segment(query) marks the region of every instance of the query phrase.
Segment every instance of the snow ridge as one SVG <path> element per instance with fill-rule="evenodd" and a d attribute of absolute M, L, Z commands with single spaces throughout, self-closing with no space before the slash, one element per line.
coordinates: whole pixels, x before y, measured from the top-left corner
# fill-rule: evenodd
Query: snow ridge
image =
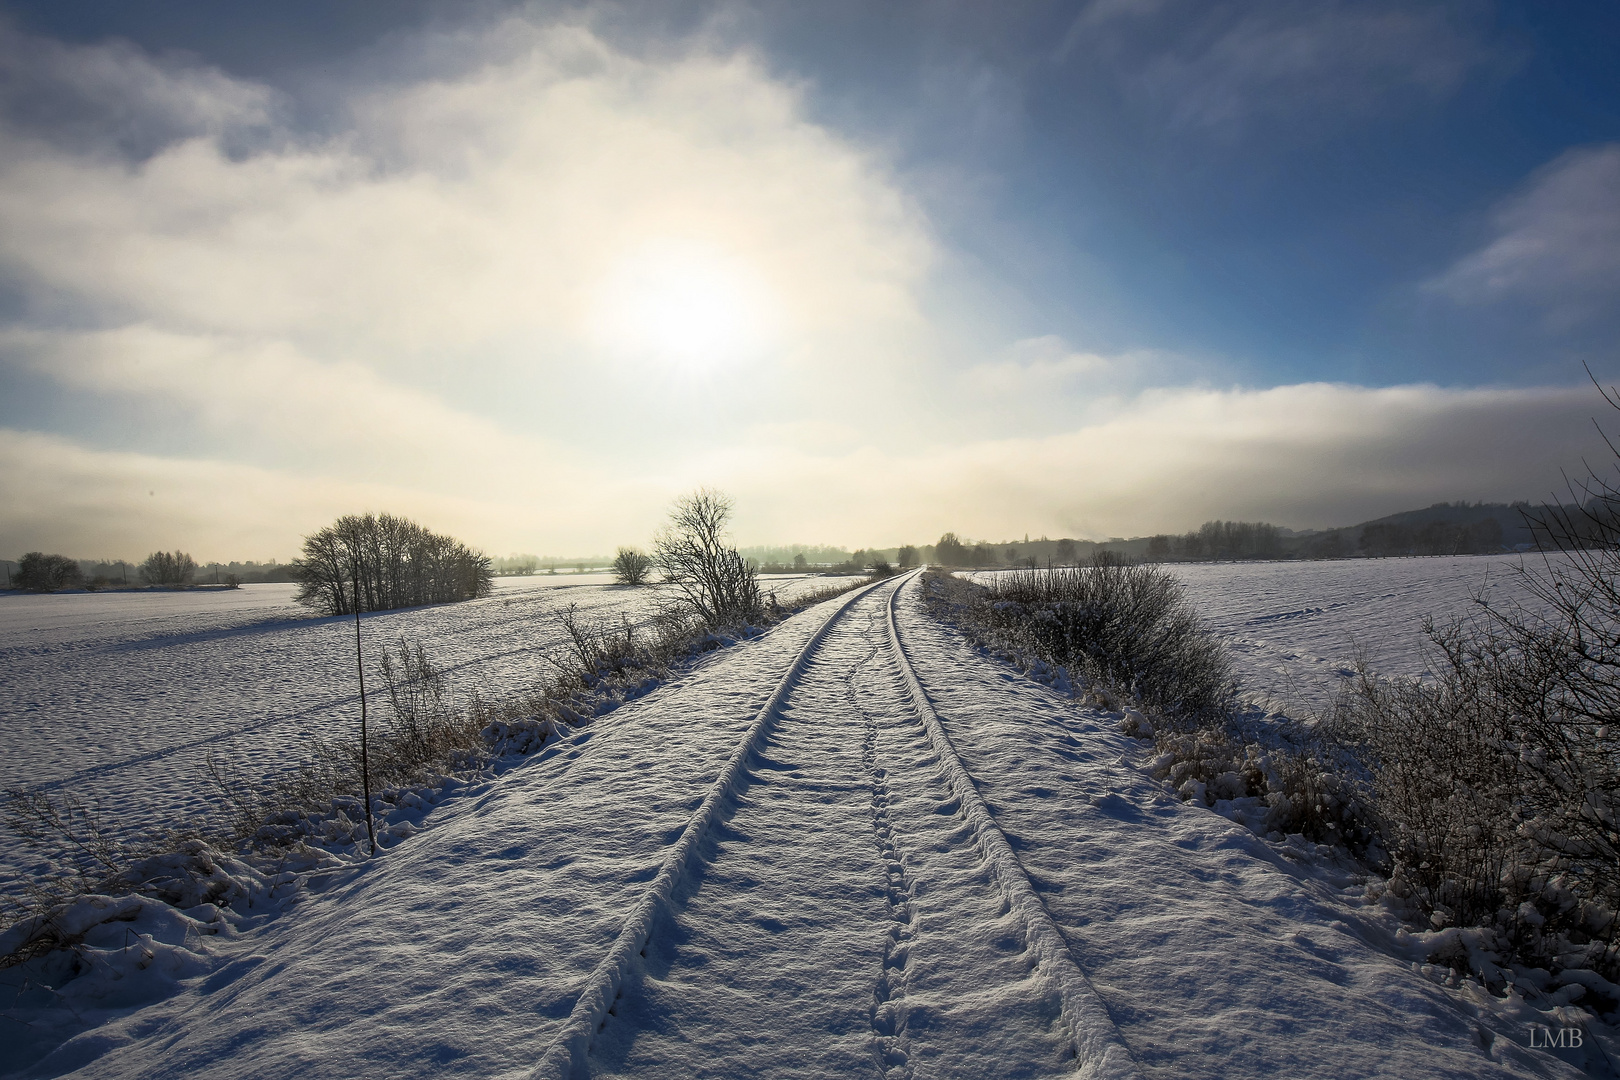
<path fill-rule="evenodd" d="M 591 1039 L 600 1030 L 621 994 L 624 982 L 639 957 L 643 956 L 654 923 L 659 914 L 668 908 L 670 897 L 717 816 L 776 718 L 776 711 L 822 641 L 849 606 L 884 582 L 880 581 L 847 594 L 803 648 L 764 705 L 664 861 L 657 876 L 629 916 L 605 958 L 594 969 L 566 1021 L 529 1076 L 530 1080 L 566 1080 L 584 1072 Z"/>
<path fill-rule="evenodd" d="M 985 856 L 992 867 L 1006 903 L 1018 913 L 1024 924 L 1027 942 L 1058 986 L 1063 1019 L 1070 1032 L 1079 1076 L 1099 1080 L 1142 1080 L 1142 1073 L 1099 997 L 1073 958 L 1064 939 L 967 772 L 906 655 L 899 636 L 895 612 L 900 589 L 896 587 L 885 606 L 889 635 L 907 694 L 923 722 L 929 738 Z"/>

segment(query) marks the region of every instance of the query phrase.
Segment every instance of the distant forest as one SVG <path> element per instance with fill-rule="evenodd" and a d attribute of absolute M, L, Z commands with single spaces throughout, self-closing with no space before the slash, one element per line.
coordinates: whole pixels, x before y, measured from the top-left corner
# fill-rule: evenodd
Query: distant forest
<path fill-rule="evenodd" d="M 999 543 L 957 541 L 953 534 L 947 537 L 961 546 L 959 565 L 1004 566 L 1063 564 L 1084 560 L 1105 550 L 1129 559 L 1156 562 L 1350 558 L 1486 554 L 1537 548 L 1537 538 L 1526 515 L 1539 512 L 1531 503 L 1440 502 L 1423 509 L 1402 512 L 1355 525 L 1322 530 L 1296 531 L 1268 523 L 1215 520 L 1182 534 L 1162 534 L 1097 542 L 1047 538 Z M 946 561 L 935 546 L 923 549 L 928 560 Z"/>
<path fill-rule="evenodd" d="M 272 561 L 261 562 L 251 561 L 217 562 L 195 565 L 185 580 L 189 584 L 213 584 L 281 582 L 288 583 L 296 581 L 295 566 Z M 78 559 L 74 560 L 79 570 L 78 585 L 94 589 L 107 588 L 140 587 L 148 583 L 141 575 L 142 561 Z M 0 560 L 0 568 L 8 580 L 19 573 L 19 562 L 15 560 Z"/>

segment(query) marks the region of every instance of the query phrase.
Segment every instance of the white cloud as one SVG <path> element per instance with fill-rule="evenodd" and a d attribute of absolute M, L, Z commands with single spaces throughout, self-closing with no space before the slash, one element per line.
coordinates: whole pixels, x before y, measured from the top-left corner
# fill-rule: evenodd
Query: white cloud
<path fill-rule="evenodd" d="M 9 94 L 0 122 L 0 269 L 27 291 L 27 313 L 0 333 L 0 362 L 76 405 L 162 409 L 171 430 L 91 438 L 0 428 L 0 548 L 131 557 L 177 545 L 204 559 L 291 554 L 299 537 L 341 512 L 376 508 L 410 514 L 494 551 L 604 549 L 648 536 L 672 496 L 703 482 L 735 491 L 743 542 L 820 538 L 860 544 L 926 540 L 943 530 L 1098 535 L 1186 527 L 1208 516 L 1268 517 L 1285 524 L 1332 523 L 1433 499 L 1530 495 L 1551 483 L 1541 462 L 1569 463 L 1589 405 L 1583 392 L 1327 388 L 1141 391 L 1144 374 L 1186 362 L 1150 354 L 1097 357 L 1053 337 L 1031 338 L 963 374 L 921 313 L 937 241 L 877 157 L 806 120 L 799 93 L 745 53 L 684 52 L 651 61 L 614 51 L 582 27 L 511 21 L 485 33 L 422 41 L 416 73 L 352 90 L 336 104 L 335 134 L 311 136 L 282 125 L 273 93 L 213 71 L 146 59 L 122 46 L 53 47 L 52 74 L 22 87 L 42 94 L 81 71 L 90 86 L 129 84 L 143 130 L 171 133 L 148 148 L 127 143 L 112 92 L 88 95 L 107 115 L 105 137 L 57 139 Z M 687 355 L 723 346 L 731 362 L 707 367 Z"/>
<path fill-rule="evenodd" d="M 468 475 L 469 459 L 508 461 L 567 461 L 566 450 L 542 438 L 508 432 L 488 419 L 456 409 L 424 391 L 389 382 L 369 367 L 351 362 L 319 362 L 281 341 L 166 332 L 144 325 L 88 332 L 0 331 L 0 350 L 36 371 L 84 394 L 108 393 L 124 401 L 158 402 L 181 409 L 218 456 L 355 480 L 382 481 L 409 475 L 417 487 L 460 490 L 482 486 L 492 478 L 483 469 Z"/>
<path fill-rule="evenodd" d="M 1589 421 L 1603 403 L 1591 389 L 1447 389 L 1420 385 L 1373 389 L 1335 384 L 1304 384 L 1260 390 L 1155 389 L 1120 404 L 1105 418 L 1053 436 L 973 440 L 900 455 L 867 449 L 836 457 L 809 453 L 738 456 L 713 468 L 753 507 L 751 526 L 762 537 L 851 535 L 859 543 L 930 540 L 946 529 L 991 540 L 1025 532 L 1098 538 L 1185 529 L 1211 518 L 1263 519 L 1292 527 L 1343 525 L 1440 500 L 1541 498 L 1554 494 L 1561 466 L 1579 472 L 1582 455 L 1602 450 Z M 793 499 L 771 497 L 781 484 L 791 487 Z"/>
<path fill-rule="evenodd" d="M 153 58 L 128 43 L 114 41 L 89 49 L 17 33 L 0 21 L 0 111 L 8 126 L 83 152 L 141 156 L 181 137 L 211 137 L 237 144 L 263 135 L 283 111 L 282 97 L 267 87 L 233 79 L 216 69 L 181 57 Z"/>
<path fill-rule="evenodd" d="M 1111 373 L 1121 365 L 1121 359 L 1076 351 L 1058 335 L 1045 335 L 1015 341 L 1003 357 L 975 366 L 967 372 L 966 378 L 975 389 L 990 389 L 999 385 L 1010 385 L 1018 392 L 1050 390 L 1070 383 L 1077 378 Z"/>
<path fill-rule="evenodd" d="M 455 357 L 487 367 L 490 353 L 523 352 L 549 375 L 578 361 L 597 288 L 647 245 L 699 245 L 749 269 L 764 290 L 786 302 L 774 355 L 781 362 L 870 365 L 873 351 L 919 332 L 912 292 L 930 262 L 932 246 L 922 222 L 866 155 L 802 119 L 797 90 L 773 80 L 748 56 L 695 54 L 660 64 L 614 53 L 581 28 L 511 22 L 489 32 L 489 48 L 507 56 L 458 78 L 426 78 L 350 96 L 351 128 L 330 140 L 286 139 L 274 149 L 233 156 L 217 137 L 187 137 L 134 164 L 55 146 L 15 129 L 5 132 L 0 168 L 0 258 L 37 294 L 117 321 L 140 321 L 168 331 L 290 339 L 305 351 L 402 370 Z M 185 82 L 173 94 L 204 112 L 214 88 Z M 87 69 L 99 66 L 103 52 L 94 48 L 74 52 Z"/>
<path fill-rule="evenodd" d="M 291 553 L 300 536 L 341 512 L 375 508 L 407 513 L 496 551 L 531 548 L 536 537 L 550 538 L 554 550 L 603 549 L 649 536 L 671 495 L 703 482 L 719 484 L 739 496 L 738 538 L 745 543 L 815 537 L 855 544 L 927 542 L 947 529 L 991 540 L 1025 532 L 1098 538 L 1184 530 L 1210 518 L 1263 519 L 1294 527 L 1346 524 L 1438 500 L 1538 498 L 1553 494 L 1560 465 L 1578 472 L 1582 455 L 1599 449 L 1589 421 L 1600 402 L 1591 390 L 1448 390 L 1425 385 L 1375 389 L 1329 384 L 1308 384 L 1261 390 L 1156 390 L 1125 402 L 1100 421 L 1055 435 L 959 441 L 906 450 L 783 438 L 720 446 L 683 461 L 660 462 L 640 476 L 600 475 L 553 500 L 486 491 L 459 493 L 311 475 L 250 465 L 95 450 L 57 437 L 0 431 L 0 501 L 18 510 L 0 523 L 0 546 L 16 551 L 43 547 L 126 557 L 181 544 L 204 558 Z"/>
<path fill-rule="evenodd" d="M 1412 98 L 1446 98 L 1477 69 L 1496 61 L 1475 28 L 1483 8 L 1477 3 L 1378 4 L 1332 0 L 1263 4 L 1202 4 L 1179 0 L 1144 2 L 1096 0 L 1074 22 L 1062 50 L 1105 61 L 1134 95 L 1178 126 L 1233 134 L 1257 119 L 1308 115 L 1315 119 L 1368 113 L 1393 104 L 1409 105 Z"/>
<path fill-rule="evenodd" d="M 1425 285 L 1426 289 L 1466 305 L 1522 300 L 1543 308 L 1554 325 L 1568 326 L 1593 315 L 1611 313 L 1620 301 L 1620 143 L 1570 150 L 1532 175 L 1524 190 L 1502 204 L 1493 215 L 1494 238 Z"/>
<path fill-rule="evenodd" d="M 650 61 L 612 50 L 583 27 L 512 20 L 483 32 L 422 39 L 411 75 L 351 88 L 334 101 L 336 134 L 314 136 L 283 126 L 273 92 L 206 68 L 152 59 L 123 44 L 75 48 L 0 31 L 9 80 L 0 85 L 0 270 L 27 294 L 28 314 L 0 333 L 0 363 L 48 379 L 67 400 L 159 402 L 207 468 L 249 466 L 321 488 L 382 485 L 506 502 L 531 533 L 522 546 L 559 545 L 619 518 L 600 505 L 637 490 L 656 513 L 695 447 L 740 437 L 763 418 L 791 425 L 843 424 L 875 395 L 842 402 L 829 388 L 860 385 L 881 396 L 917 367 L 929 332 L 915 299 L 934 254 L 928 228 L 874 157 L 804 119 L 798 88 L 773 78 L 750 55 L 702 49 Z M 69 107 L 87 119 L 72 139 L 32 120 Z M 114 448 L 137 456 L 175 441 L 168 429 Z M 698 353 L 722 347 L 740 354 L 715 372 Z M 275 128 L 244 150 L 241 130 Z"/>

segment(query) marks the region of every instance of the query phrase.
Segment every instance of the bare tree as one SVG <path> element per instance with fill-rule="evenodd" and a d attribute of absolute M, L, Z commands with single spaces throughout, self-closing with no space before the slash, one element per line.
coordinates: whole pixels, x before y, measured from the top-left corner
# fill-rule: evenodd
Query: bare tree
<path fill-rule="evenodd" d="M 170 552 L 157 551 L 151 554 L 140 568 L 141 577 L 150 585 L 174 586 L 190 584 L 195 576 L 196 564 L 189 554 L 180 551 Z"/>
<path fill-rule="evenodd" d="M 647 583 L 653 564 L 652 557 L 634 547 L 619 547 L 613 563 L 617 583 L 629 586 L 640 586 Z"/>
<path fill-rule="evenodd" d="M 14 583 L 19 588 L 48 592 L 82 583 L 83 577 L 78 561 L 64 556 L 30 551 L 22 557 Z"/>
<path fill-rule="evenodd" d="M 738 551 L 726 543 L 726 526 L 734 507 L 731 497 L 705 487 L 676 501 L 668 523 L 655 539 L 654 560 L 669 582 L 675 586 L 684 601 L 706 625 L 714 627 L 744 624 L 762 616 L 763 602 L 756 576 Z"/>
<path fill-rule="evenodd" d="M 905 569 L 918 565 L 919 559 L 919 554 L 915 546 L 907 544 L 900 547 L 897 554 L 897 558 L 900 568 Z"/>

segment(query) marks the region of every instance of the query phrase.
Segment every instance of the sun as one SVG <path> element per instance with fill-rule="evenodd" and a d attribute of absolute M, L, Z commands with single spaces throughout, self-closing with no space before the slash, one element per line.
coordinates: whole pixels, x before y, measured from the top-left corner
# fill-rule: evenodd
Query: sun
<path fill-rule="evenodd" d="M 756 358 L 769 342 L 772 305 L 763 283 L 745 262 L 696 244 L 660 244 L 647 246 L 620 260 L 598 290 L 593 321 L 596 338 L 615 353 L 691 369 L 710 369 Z"/>

